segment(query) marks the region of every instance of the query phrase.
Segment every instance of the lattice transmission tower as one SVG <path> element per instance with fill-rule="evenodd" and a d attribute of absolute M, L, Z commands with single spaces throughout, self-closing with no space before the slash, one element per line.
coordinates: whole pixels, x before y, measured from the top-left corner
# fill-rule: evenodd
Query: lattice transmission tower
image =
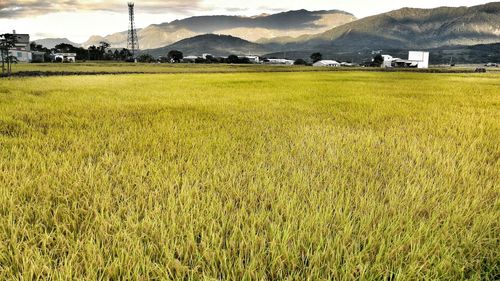
<path fill-rule="evenodd" d="M 136 57 L 136 53 L 139 49 L 139 42 L 136 29 L 135 27 L 134 12 L 134 5 L 133 1 L 128 3 L 129 13 L 129 19 L 128 38 L 127 47 L 131 52 L 134 59 Z"/>

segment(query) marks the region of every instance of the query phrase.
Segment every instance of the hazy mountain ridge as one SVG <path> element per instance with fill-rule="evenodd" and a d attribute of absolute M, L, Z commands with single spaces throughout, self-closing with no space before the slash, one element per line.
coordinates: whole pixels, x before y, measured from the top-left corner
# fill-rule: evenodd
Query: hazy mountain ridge
<path fill-rule="evenodd" d="M 444 7 L 432 9 L 425 9 L 405 8 L 361 19 L 332 29 L 318 35 L 305 35 L 294 39 L 290 39 L 286 42 L 275 42 L 285 49 L 325 48 L 356 49 L 369 48 L 373 49 L 382 48 L 436 48 L 441 46 L 486 44 L 500 42 L 500 1 L 488 4 L 470 7 L 460 7 L 456 8 Z"/>
<path fill-rule="evenodd" d="M 55 47 L 57 45 L 63 43 L 72 45 L 79 48 L 80 44 L 73 42 L 66 38 L 46 38 L 44 39 L 40 39 L 32 41 L 37 43 L 35 44 L 41 45 L 49 49 L 51 49 Z"/>
<path fill-rule="evenodd" d="M 250 42 L 246 40 L 228 35 L 205 34 L 203 35 L 199 35 L 191 38 L 185 39 L 171 45 L 165 47 L 142 51 L 155 56 L 166 56 L 170 50 L 178 50 L 183 52 L 185 56 L 192 55 L 199 55 L 206 53 L 216 56 L 228 56 L 232 54 L 240 55 L 245 54 L 262 55 L 270 51 L 267 47 L 259 44 Z"/>
<path fill-rule="evenodd" d="M 296 37 L 305 34 L 317 34 L 336 26 L 351 22 L 356 19 L 353 15 L 343 11 L 334 10 L 330 11 L 315 11 L 300 10 L 296 11 L 291 11 L 270 15 L 264 15 L 252 17 L 230 16 L 202 16 L 192 17 L 180 20 L 176 20 L 169 23 L 155 24 L 147 27 L 138 31 L 139 43 L 141 49 L 150 49 L 157 48 L 172 44 L 178 41 L 195 36 L 209 33 L 224 34 L 235 36 L 251 41 L 256 41 L 260 39 L 287 36 L 292 36 Z M 127 37 L 127 32 L 122 32 L 104 36 L 93 36 L 81 45 L 85 46 L 96 45 L 101 41 L 106 41 L 116 48 L 122 47 L 126 47 Z"/>

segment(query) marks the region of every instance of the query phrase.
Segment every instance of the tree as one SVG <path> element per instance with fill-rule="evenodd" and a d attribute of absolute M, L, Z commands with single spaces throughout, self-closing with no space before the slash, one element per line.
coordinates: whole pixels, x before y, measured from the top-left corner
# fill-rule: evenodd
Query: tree
<path fill-rule="evenodd" d="M 89 46 L 87 50 L 87 55 L 89 60 L 99 60 L 101 55 L 99 48 L 94 45 L 90 46 Z"/>
<path fill-rule="evenodd" d="M 99 58 L 99 59 L 104 60 L 108 60 L 112 59 L 112 52 L 111 54 L 108 52 L 107 51 L 110 47 L 111 46 L 108 42 L 102 41 L 100 41 L 98 49 L 100 53 Z M 111 51 L 110 49 L 109 51 Z"/>
<path fill-rule="evenodd" d="M 62 43 L 57 45 L 56 45 L 54 49 L 52 49 L 56 52 L 63 53 L 75 53 L 76 55 L 76 59 L 79 60 L 92 59 L 96 60 L 100 58 L 100 51 L 97 47 L 93 46 L 89 47 L 89 49 L 87 50 L 83 48 L 79 47 L 76 47 L 70 44 Z"/>
<path fill-rule="evenodd" d="M 249 64 L 251 63 L 249 58 L 245 57 L 241 57 L 243 58 L 239 58 L 239 62 L 237 63 L 244 64 Z"/>
<path fill-rule="evenodd" d="M 16 46 L 15 45 L 17 41 L 17 37 L 13 34 L 4 34 L 0 35 L 0 55 L 2 62 L 2 75 L 6 74 L 5 73 L 5 63 L 7 66 L 7 75 L 10 76 L 11 72 L 11 65 L 14 61 L 15 62 L 14 57 L 9 55 L 9 50 Z"/>
<path fill-rule="evenodd" d="M 36 44 L 36 42 L 31 42 L 30 45 L 30 49 L 33 51 L 41 52 L 45 54 L 44 55 L 43 61 L 47 61 L 46 62 L 50 61 L 51 50 L 39 44 Z M 35 57 L 34 57 L 32 62 L 36 62 Z M 37 61 L 40 62 L 42 61 Z"/>
<path fill-rule="evenodd" d="M 307 62 L 305 60 L 301 59 L 297 59 L 296 61 L 295 59 L 294 65 L 307 65 Z"/>
<path fill-rule="evenodd" d="M 314 63 L 315 63 L 322 60 L 323 58 L 322 54 L 318 52 L 311 54 L 311 56 L 310 57 L 313 62 Z"/>
<path fill-rule="evenodd" d="M 108 42 L 102 41 L 99 44 L 99 49 L 103 52 L 107 51 L 105 50 L 107 49 L 111 46 Z"/>
<path fill-rule="evenodd" d="M 114 54 L 112 50 L 110 48 L 106 53 L 104 57 L 105 60 L 113 60 L 114 58 Z"/>
<path fill-rule="evenodd" d="M 132 54 L 130 50 L 123 48 L 124 49 L 120 50 L 119 54 L 120 60 L 125 61 L 126 61 L 131 58 L 132 58 Z"/>
<path fill-rule="evenodd" d="M 228 55 L 227 62 L 231 64 L 235 64 L 239 63 L 239 59 L 238 56 L 234 55 L 230 55 L 229 57 Z"/>
<path fill-rule="evenodd" d="M 177 50 L 172 50 L 168 53 L 167 57 L 170 62 L 181 62 L 184 57 L 182 52 Z"/>
<path fill-rule="evenodd" d="M 382 55 L 381 54 L 377 54 L 373 59 L 373 65 L 377 67 L 379 67 L 384 63 L 384 59 Z"/>
<path fill-rule="evenodd" d="M 70 53 L 75 51 L 76 47 L 73 46 L 73 45 L 65 43 L 61 43 L 57 45 L 56 44 L 55 48 L 58 52 L 65 53 Z"/>
<path fill-rule="evenodd" d="M 137 59 L 138 62 L 147 63 L 155 62 L 155 59 L 149 54 L 144 54 L 140 55 Z"/>
<path fill-rule="evenodd" d="M 241 58 L 235 55 L 231 55 L 227 58 L 226 62 L 232 64 L 249 64 L 250 62 L 249 58 L 245 57 L 241 57 Z"/>
<path fill-rule="evenodd" d="M 172 61 L 167 58 L 169 57 L 160 56 L 158 59 L 159 62 L 162 63 L 168 63 Z"/>
<path fill-rule="evenodd" d="M 207 63 L 207 60 L 203 58 L 199 57 L 200 58 L 196 58 L 194 62 L 194 63 L 198 64 Z"/>
<path fill-rule="evenodd" d="M 113 59 L 117 61 L 120 60 L 120 53 L 117 48 L 113 53 Z"/>

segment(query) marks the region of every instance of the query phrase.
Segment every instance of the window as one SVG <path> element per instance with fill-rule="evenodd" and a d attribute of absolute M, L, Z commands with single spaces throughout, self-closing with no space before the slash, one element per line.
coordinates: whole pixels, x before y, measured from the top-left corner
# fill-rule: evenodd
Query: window
<path fill-rule="evenodd" d="M 17 58 L 22 58 L 22 52 L 17 52 Z"/>

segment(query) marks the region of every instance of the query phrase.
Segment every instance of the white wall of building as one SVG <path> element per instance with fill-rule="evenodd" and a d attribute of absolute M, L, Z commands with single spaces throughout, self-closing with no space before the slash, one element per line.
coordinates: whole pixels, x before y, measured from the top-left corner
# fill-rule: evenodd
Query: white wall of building
<path fill-rule="evenodd" d="M 294 63 L 294 61 L 293 60 L 281 59 L 268 59 L 264 62 L 270 64 L 278 64 L 289 65 L 293 65 Z"/>
<path fill-rule="evenodd" d="M 409 54 L 408 60 L 418 62 L 418 68 L 428 68 L 429 66 L 429 59 L 430 55 L 429 52 L 414 51 L 410 51 Z"/>
<path fill-rule="evenodd" d="M 384 60 L 381 66 L 383 68 L 388 68 L 392 67 L 392 63 L 394 59 L 391 55 L 382 55 L 382 56 Z"/>
<path fill-rule="evenodd" d="M 30 51 L 18 50 L 9 50 L 9 55 L 12 56 L 16 57 L 18 62 L 31 62 L 32 58 L 32 54 Z"/>

